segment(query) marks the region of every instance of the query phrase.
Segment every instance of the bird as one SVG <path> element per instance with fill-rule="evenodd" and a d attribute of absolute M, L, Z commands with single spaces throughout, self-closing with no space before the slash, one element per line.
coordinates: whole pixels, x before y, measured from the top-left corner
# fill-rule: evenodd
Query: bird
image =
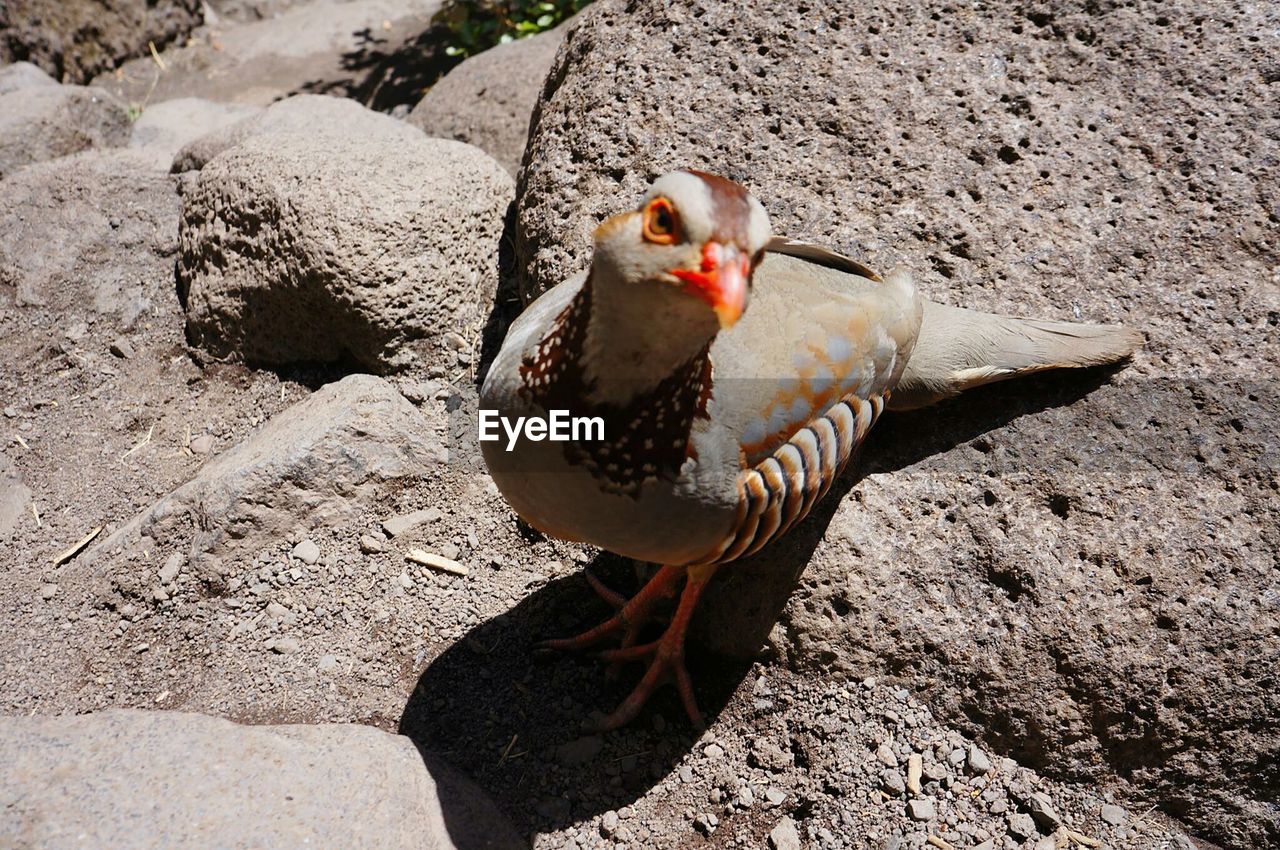
<path fill-rule="evenodd" d="M 886 409 L 921 408 L 975 386 L 1044 370 L 1104 365 L 1128 359 L 1143 339 L 1136 331 L 1113 325 L 1027 320 L 939 304 L 921 296 L 909 271 L 899 266 L 884 276 L 820 244 L 774 235 L 765 207 L 740 182 L 688 168 L 658 176 L 636 206 L 604 220 L 594 231 L 590 267 L 543 293 L 513 321 L 481 385 L 480 408 L 514 421 L 564 412 L 604 424 L 590 439 L 544 440 L 527 429 L 515 442 L 483 441 L 480 447 L 492 479 L 520 519 L 549 536 L 588 544 L 659 567 L 638 593 L 626 600 L 586 571 L 589 584 L 617 610 L 605 622 L 575 637 L 544 641 L 543 649 L 581 651 L 616 637 L 618 646 L 598 652 L 602 661 L 645 663 L 643 676 L 618 708 L 593 725 L 601 732 L 632 722 L 657 687 L 673 683 L 692 724 L 704 725 L 684 659 L 686 631 L 700 597 L 717 570 L 761 549 L 787 532 L 824 496 Z M 659 603 L 678 596 L 673 615 L 657 639 L 640 642 Z"/>

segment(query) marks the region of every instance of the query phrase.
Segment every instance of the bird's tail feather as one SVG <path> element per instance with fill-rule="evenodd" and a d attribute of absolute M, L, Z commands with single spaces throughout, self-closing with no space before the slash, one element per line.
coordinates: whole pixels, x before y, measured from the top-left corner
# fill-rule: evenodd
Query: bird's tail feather
<path fill-rule="evenodd" d="M 1141 333 L 1118 326 L 1030 320 L 984 313 L 925 301 L 920 333 L 900 380 L 891 397 L 890 408 L 902 410 L 921 407 L 983 384 L 1051 369 L 1099 366 L 1127 359 L 1142 342 Z"/>

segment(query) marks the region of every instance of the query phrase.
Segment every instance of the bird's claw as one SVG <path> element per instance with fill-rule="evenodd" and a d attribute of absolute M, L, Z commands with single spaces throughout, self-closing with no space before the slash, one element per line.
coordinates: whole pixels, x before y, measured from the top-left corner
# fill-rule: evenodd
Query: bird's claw
<path fill-rule="evenodd" d="M 674 684 L 692 724 L 701 730 L 705 725 L 693 692 L 692 682 L 684 663 L 684 641 L 689 619 L 710 573 L 687 582 L 675 615 L 659 640 L 637 645 L 640 629 L 648 619 L 656 602 L 672 594 L 686 574 L 683 569 L 665 566 L 631 599 L 623 603 L 613 616 L 598 626 L 572 638 L 542 641 L 536 648 L 575 651 L 584 650 L 620 631 L 624 634 L 619 648 L 600 651 L 598 657 L 609 663 L 608 678 L 616 678 L 622 664 L 631 661 L 648 661 L 648 666 L 643 677 L 617 710 L 597 722 L 588 725 L 598 732 L 613 730 L 633 721 L 655 688 L 668 682 Z M 608 602 L 615 594 L 588 573 L 587 581 Z"/>
<path fill-rule="evenodd" d="M 644 676 L 624 701 L 614 712 L 591 725 L 596 733 L 618 729 L 634 720 L 654 690 L 667 682 L 674 683 L 692 725 L 698 729 L 706 728 L 694 695 L 692 682 L 683 659 L 683 630 L 670 629 L 657 641 L 644 645 L 604 651 L 599 656 L 615 663 L 631 660 L 650 659 Z"/>

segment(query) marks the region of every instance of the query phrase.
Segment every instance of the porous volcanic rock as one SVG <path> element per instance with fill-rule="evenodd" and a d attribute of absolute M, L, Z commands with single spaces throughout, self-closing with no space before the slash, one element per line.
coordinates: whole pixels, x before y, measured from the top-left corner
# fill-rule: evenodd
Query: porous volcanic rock
<path fill-rule="evenodd" d="M 379 372 L 432 363 L 456 365 L 456 351 L 448 346 L 450 333 L 475 341 L 491 306 L 497 278 L 499 242 L 512 192 L 511 176 L 479 149 L 448 140 L 421 138 L 411 144 L 400 140 L 324 138 L 271 134 L 247 140 L 204 166 L 196 185 L 184 197 L 178 277 L 187 312 L 191 340 L 219 357 L 234 355 L 252 363 L 333 362 L 347 359 Z"/>
<path fill-rule="evenodd" d="M 25 60 L 32 62 L 64 82 L 83 83 L 99 73 L 114 68 L 125 60 L 147 54 L 150 44 L 161 50 L 170 42 L 183 38 L 203 21 L 201 0 L 9 0 L 0 6 L 0 64 Z"/>
<path fill-rule="evenodd" d="M 356 724 L 249 726 L 199 714 L 157 711 L 113 710 L 81 716 L 0 718 L 0 795 L 7 813 L 0 825 L 0 842 L 12 847 L 75 848 L 86 846 L 148 848 L 252 847 L 273 850 L 309 845 L 420 850 L 511 850 L 525 845 L 483 792 L 445 767 L 427 764 L 409 739 Z"/>
<path fill-rule="evenodd" d="M 0 95 L 0 178 L 7 176 L 23 166 L 64 156 L 91 148 L 120 146 L 128 142 L 129 122 L 125 110 L 104 93 L 87 87 L 38 85 L 21 87 Z"/>
<path fill-rule="evenodd" d="M 409 143 L 422 139 L 422 134 L 405 123 L 368 109 L 349 99 L 336 97 L 302 94 L 281 100 L 264 109 L 254 110 L 233 123 L 213 129 L 182 146 L 173 163 L 173 171 L 199 170 L 213 157 L 251 137 L 269 134 L 296 134 L 311 137 L 333 137 L 350 139 L 377 137 L 388 141 Z"/>
<path fill-rule="evenodd" d="M 23 61 L 0 66 L 0 95 L 26 88 L 41 86 L 54 86 L 58 83 L 42 69 L 31 63 Z"/>
<path fill-rule="evenodd" d="M 725 651 L 754 651 L 782 609 L 771 647 L 795 666 L 852 675 L 889 672 L 927 698 L 940 715 L 1032 766 L 1069 777 L 1122 782 L 1229 848 L 1268 846 L 1280 840 L 1280 701 L 1280 623 L 1274 602 L 1280 504 L 1275 498 L 1278 394 L 1267 378 L 1280 364 L 1276 331 L 1280 153 L 1274 104 L 1276 36 L 1260 7 L 1242 6 L 1209 17 L 1193 3 L 1088 4 L 1006 0 L 970 10 L 944 4 L 634 3 L 603 0 L 568 34 L 536 112 L 518 195 L 516 254 L 528 298 L 583 268 L 596 222 L 635 204 L 654 175 L 693 165 L 741 180 L 760 197 L 780 233 L 824 241 L 882 269 L 904 262 L 932 299 L 1017 315 L 1124 323 L 1146 331 L 1149 343 L 1133 365 L 1117 374 L 1051 377 L 992 388 L 928 413 L 887 417 L 866 448 L 861 468 L 811 521 L 712 588 L 698 625 L 702 641 Z"/>
<path fill-rule="evenodd" d="M 549 32 L 499 45 L 465 60 L 431 88 L 406 119 L 430 136 L 449 138 L 475 145 L 486 151 L 514 175 L 519 169 L 528 134 L 530 117 L 564 34 L 566 23 Z"/>
<path fill-rule="evenodd" d="M 188 144 L 235 124 L 261 111 L 258 107 L 219 103 L 198 98 L 178 98 L 149 106 L 134 122 L 129 142 L 129 147 L 146 149 L 155 155 L 165 170 L 169 170 L 175 155 Z"/>
<path fill-rule="evenodd" d="M 153 157 L 139 150 L 95 150 L 29 166 L 0 182 L 0 284 L 14 287 L 18 305 L 44 304 L 68 317 L 85 311 L 113 317 L 121 327 L 128 327 L 156 304 L 172 298 L 174 261 L 180 205 L 175 178 L 157 167 Z"/>
<path fill-rule="evenodd" d="M 275 417 L 244 442 L 210 460 L 190 479 L 112 534 L 84 560 L 90 570 L 111 572 L 117 585 L 135 592 L 149 576 L 122 573 L 111 557 L 129 549 L 142 537 L 185 552 L 197 562 L 206 555 L 223 556 L 232 545 L 248 550 L 319 525 L 338 522 L 357 514 L 365 504 L 396 484 L 422 477 L 443 462 L 443 449 L 433 424 L 386 382 L 370 375 L 353 375 L 326 386 Z"/>

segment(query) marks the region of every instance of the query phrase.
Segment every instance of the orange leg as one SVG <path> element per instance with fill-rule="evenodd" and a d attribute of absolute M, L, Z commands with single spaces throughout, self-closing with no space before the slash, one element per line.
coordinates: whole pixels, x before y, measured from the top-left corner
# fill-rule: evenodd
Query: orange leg
<path fill-rule="evenodd" d="M 702 593 L 715 570 L 715 565 L 686 568 L 667 567 L 662 568 L 638 594 L 623 606 L 615 616 L 600 626 L 572 639 L 544 642 L 542 646 L 558 649 L 583 649 L 625 628 L 622 648 L 600 652 L 600 657 L 615 664 L 626 661 L 648 661 L 648 666 L 642 679 L 619 707 L 595 726 L 598 731 L 612 730 L 632 722 L 656 687 L 669 681 L 674 683 L 691 722 L 700 729 L 704 724 L 693 691 L 692 683 L 684 663 L 684 642 L 690 620 Z M 642 623 L 658 600 L 672 594 L 681 574 L 687 572 L 687 580 L 671 623 L 657 641 L 635 646 L 638 624 Z"/>
<path fill-rule="evenodd" d="M 663 566 L 636 595 L 622 605 L 615 615 L 598 626 L 572 638 L 548 640 L 538 644 L 535 648 L 568 651 L 577 651 L 586 649 L 620 631 L 631 632 L 644 624 L 655 605 L 660 601 L 674 594 L 684 571 L 677 567 Z M 621 600 L 620 595 L 608 590 L 591 576 L 588 581 L 609 601 Z"/>

